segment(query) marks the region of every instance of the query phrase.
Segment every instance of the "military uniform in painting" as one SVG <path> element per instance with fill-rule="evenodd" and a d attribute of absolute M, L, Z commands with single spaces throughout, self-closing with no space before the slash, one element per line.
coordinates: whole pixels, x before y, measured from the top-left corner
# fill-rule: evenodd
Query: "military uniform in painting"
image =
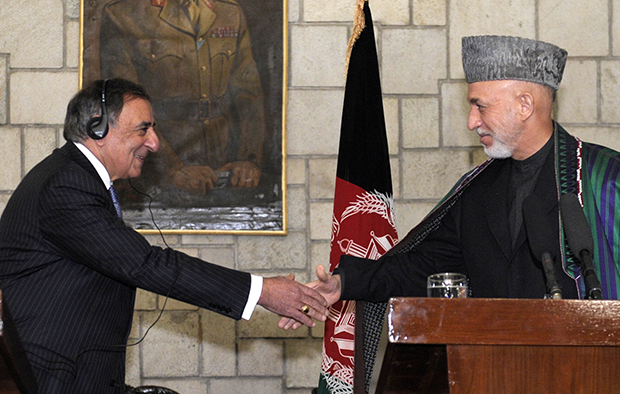
<path fill-rule="evenodd" d="M 118 0 L 110 3 L 104 8 L 101 23 L 101 70 L 103 78 L 121 77 L 140 83 L 153 98 L 153 108 L 162 147 L 154 162 L 144 168 L 143 174 L 150 184 L 169 182 L 172 174 L 184 166 L 207 166 L 215 170 L 229 163 L 250 163 L 260 169 L 263 161 L 264 121 L 263 95 L 260 79 L 252 53 L 249 33 L 244 15 L 238 3 L 231 0 Z"/>

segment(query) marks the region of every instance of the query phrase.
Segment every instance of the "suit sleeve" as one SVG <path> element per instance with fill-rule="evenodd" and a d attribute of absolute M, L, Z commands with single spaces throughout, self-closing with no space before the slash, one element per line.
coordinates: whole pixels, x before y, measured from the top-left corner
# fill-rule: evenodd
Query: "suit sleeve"
<path fill-rule="evenodd" d="M 453 208 L 443 219 L 439 227 L 428 235 L 423 241 L 410 251 L 389 256 L 387 254 L 375 261 L 346 255 L 342 256 L 338 267 L 341 274 L 342 288 L 342 294 L 341 299 L 362 300 L 373 302 L 385 302 L 391 297 L 423 297 L 427 295 L 426 288 L 427 277 L 431 274 L 439 272 L 459 272 L 467 274 L 459 243 L 456 209 Z"/>
<path fill-rule="evenodd" d="M 131 287 L 137 287 L 202 307 L 236 319 L 240 319 L 247 300 L 251 283 L 250 274 L 212 264 L 171 249 L 164 249 L 150 245 L 143 236 L 124 224 L 111 208 L 111 199 L 101 182 L 82 171 L 74 170 L 59 173 L 51 178 L 40 197 L 41 226 L 44 239 L 48 242 L 51 249 L 68 259 Z"/>

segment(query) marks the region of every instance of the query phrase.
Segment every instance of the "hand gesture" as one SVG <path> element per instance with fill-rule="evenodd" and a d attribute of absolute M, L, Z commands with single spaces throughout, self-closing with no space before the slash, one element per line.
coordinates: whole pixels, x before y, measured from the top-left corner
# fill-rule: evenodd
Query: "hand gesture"
<path fill-rule="evenodd" d="M 312 319 L 323 321 L 327 320 L 327 312 L 326 301 L 318 292 L 293 280 L 295 275 L 291 274 L 286 277 L 280 276 L 264 279 L 262 292 L 258 304 L 272 312 L 285 317 L 286 319 L 291 318 L 301 325 L 303 324 L 313 328 L 316 324 Z"/>
<path fill-rule="evenodd" d="M 307 287 L 314 289 L 320 293 L 327 303 L 326 306 L 329 307 L 340 300 L 341 292 L 341 281 L 339 275 L 330 275 L 321 264 L 316 268 L 316 273 L 318 280 L 306 284 Z M 296 329 L 302 326 L 303 321 L 288 317 L 283 317 L 278 324 L 279 327 L 287 330 L 291 328 Z"/>

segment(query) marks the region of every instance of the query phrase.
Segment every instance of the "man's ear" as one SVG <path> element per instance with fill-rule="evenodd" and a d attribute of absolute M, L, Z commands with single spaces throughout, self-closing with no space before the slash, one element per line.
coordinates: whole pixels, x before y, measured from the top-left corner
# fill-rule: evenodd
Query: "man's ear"
<path fill-rule="evenodd" d="M 522 121 L 525 121 L 531 117 L 534 112 L 535 107 L 535 103 L 534 96 L 529 92 L 523 92 L 518 98 L 519 107 L 519 111 Z"/>

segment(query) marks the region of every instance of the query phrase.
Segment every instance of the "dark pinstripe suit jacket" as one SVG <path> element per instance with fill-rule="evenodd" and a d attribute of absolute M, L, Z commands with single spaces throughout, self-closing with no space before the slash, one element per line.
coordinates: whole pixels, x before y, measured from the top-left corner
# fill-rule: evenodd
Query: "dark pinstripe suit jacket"
<path fill-rule="evenodd" d="M 73 143 L 67 143 L 44 160 L 28 173 L 10 199 L 0 220 L 0 288 L 13 316 L 42 393 L 71 394 L 124 393 L 125 346 L 131 326 L 136 287 L 162 294 L 209 309 L 236 319 L 240 318 L 247 300 L 251 280 L 249 274 L 220 267 L 172 250 L 152 246 L 139 234 L 127 226 L 116 215 L 110 195 L 93 167 Z"/>

